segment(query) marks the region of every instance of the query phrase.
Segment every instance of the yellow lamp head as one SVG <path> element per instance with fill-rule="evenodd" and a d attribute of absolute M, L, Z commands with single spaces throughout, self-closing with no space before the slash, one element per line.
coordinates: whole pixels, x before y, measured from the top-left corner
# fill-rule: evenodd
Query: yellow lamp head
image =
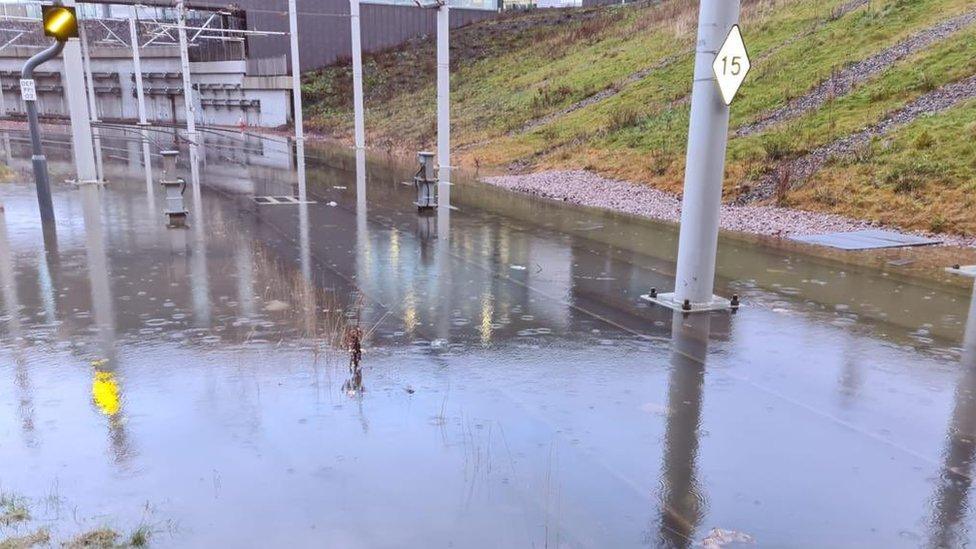
<path fill-rule="evenodd" d="M 78 21 L 74 7 L 56 6 L 42 6 L 42 14 L 44 34 L 47 36 L 53 37 L 60 41 L 65 41 L 70 38 L 78 38 Z"/>

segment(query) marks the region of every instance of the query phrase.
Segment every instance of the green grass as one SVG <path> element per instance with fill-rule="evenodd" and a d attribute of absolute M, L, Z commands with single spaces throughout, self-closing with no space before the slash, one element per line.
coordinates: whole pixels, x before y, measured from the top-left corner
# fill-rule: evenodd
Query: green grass
<path fill-rule="evenodd" d="M 873 143 L 861 158 L 836 162 L 823 169 L 812 182 L 793 197 L 792 202 L 798 206 L 858 216 L 917 229 L 964 234 L 976 234 L 976 219 L 973 214 L 976 203 L 976 101 L 969 102 L 934 116 L 922 118 Z"/>
<path fill-rule="evenodd" d="M 30 513 L 25 499 L 4 494 L 0 494 L 0 526 L 5 527 L 30 520 Z"/>
<path fill-rule="evenodd" d="M 452 133 L 456 164 L 501 169 L 514 162 L 534 168 L 584 168 L 677 192 L 683 180 L 697 6 L 684 0 L 666 0 L 611 7 L 534 12 L 476 24 L 452 33 Z M 883 50 L 924 29 L 974 8 L 970 0 L 877 0 L 839 17 L 836 10 L 847 0 L 744 0 L 741 24 L 754 66 L 732 109 L 731 128 L 748 123 L 818 85 L 833 72 Z M 921 95 L 946 84 L 976 74 L 976 29 L 968 28 L 900 62 L 816 110 L 756 135 L 730 141 L 727 176 L 727 192 L 789 159 L 878 121 Z M 418 41 L 401 50 L 369 55 L 366 60 L 367 132 L 371 145 L 408 151 L 432 146 L 435 139 L 434 50 L 432 40 Z M 347 66 L 336 66 L 305 78 L 310 125 L 346 140 L 351 132 L 351 96 Z M 851 205 L 824 206 L 832 201 L 822 192 L 825 202 L 798 195 L 789 203 L 864 217 L 871 213 Z M 605 89 L 610 96 L 568 113 L 562 111 Z M 946 215 L 946 221 L 933 224 L 943 230 L 961 230 L 958 216 Z M 894 219 L 916 227 L 915 214 L 904 208 Z M 630 74 L 660 66 L 645 78 L 631 82 Z M 876 192 L 862 179 L 857 180 L 864 193 Z M 940 140 L 943 133 L 930 129 L 931 139 Z"/>

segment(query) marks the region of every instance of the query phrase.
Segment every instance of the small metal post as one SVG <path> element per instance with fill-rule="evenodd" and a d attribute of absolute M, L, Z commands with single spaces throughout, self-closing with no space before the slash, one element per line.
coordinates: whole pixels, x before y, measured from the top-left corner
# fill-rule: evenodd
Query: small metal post
<path fill-rule="evenodd" d="M 165 190 L 165 213 L 169 219 L 168 228 L 185 228 L 188 214 L 183 197 L 186 189 L 186 183 L 183 179 L 176 177 L 176 166 L 179 152 L 172 150 L 160 152 L 163 158 L 163 171 L 161 183 Z"/>
<path fill-rule="evenodd" d="M 419 152 L 417 155 L 419 166 L 418 172 L 415 174 L 414 181 L 417 194 L 417 199 L 415 203 L 419 211 L 429 211 L 433 209 L 437 203 L 434 193 L 434 185 L 436 181 L 434 173 L 434 153 L 430 152 Z"/>
<path fill-rule="evenodd" d="M 53 224 L 55 220 L 47 162 L 42 146 L 36 98 L 25 100 L 32 147 L 32 163 L 36 186 L 41 219 L 43 224 Z M 33 82 L 33 73 L 36 67 L 58 56 L 65 47 L 65 41 L 59 41 L 30 58 L 23 67 L 21 78 Z"/>

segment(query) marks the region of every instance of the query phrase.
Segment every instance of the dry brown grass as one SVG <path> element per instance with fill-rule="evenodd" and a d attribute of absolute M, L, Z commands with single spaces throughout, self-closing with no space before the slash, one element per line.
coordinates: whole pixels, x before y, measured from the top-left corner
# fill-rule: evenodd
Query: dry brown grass
<path fill-rule="evenodd" d="M 832 167 L 819 172 L 803 187 L 792 192 L 790 196 L 791 205 L 807 210 L 827 212 L 874 221 L 916 230 L 969 235 L 976 234 L 976 219 L 971 215 L 976 201 L 965 189 L 941 186 L 937 192 L 899 192 L 896 187 L 887 188 L 879 186 L 865 189 L 865 182 L 871 181 L 873 174 L 864 172 L 869 168 L 859 167 Z"/>
<path fill-rule="evenodd" d="M 116 543 L 120 535 L 110 528 L 104 527 L 98 529 L 83 533 L 62 545 L 68 549 L 112 549 L 116 547 Z"/>
<path fill-rule="evenodd" d="M 47 546 L 50 542 L 50 535 L 48 531 L 42 528 L 24 536 L 10 537 L 0 541 L 0 549 L 28 549 L 39 546 Z"/>

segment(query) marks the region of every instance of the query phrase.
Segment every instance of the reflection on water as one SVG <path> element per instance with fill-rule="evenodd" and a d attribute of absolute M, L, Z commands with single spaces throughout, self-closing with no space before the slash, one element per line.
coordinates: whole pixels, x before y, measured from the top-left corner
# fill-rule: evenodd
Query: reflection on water
<path fill-rule="evenodd" d="M 695 475 L 699 441 L 702 406 L 702 391 L 712 316 L 706 314 L 689 316 L 675 311 L 672 322 L 671 374 L 668 384 L 667 424 L 664 444 L 663 485 L 660 525 L 660 546 L 673 547 L 688 547 L 692 545 L 702 514 L 703 497 Z"/>
<path fill-rule="evenodd" d="M 451 195 L 458 208 L 418 216 L 401 168 L 324 150 L 307 160 L 276 144 L 230 146 L 208 134 L 202 181 L 194 182 L 189 230 L 168 230 L 146 190 L 140 150 L 127 154 L 131 166 L 106 165 L 114 185 L 57 189 L 58 234 L 46 235 L 37 227 L 30 186 L 10 185 L 0 217 L 0 410 L 0 432 L 21 432 L 0 446 L 0 483 L 30 494 L 42 493 L 53 477 L 94 514 L 131 513 L 149 499 L 189 527 L 180 542 L 203 546 L 252 544 L 366 546 L 563 546 L 567 547 L 696 546 L 713 527 L 750 533 L 761 546 L 959 546 L 972 540 L 970 484 L 976 426 L 973 335 L 965 337 L 959 373 L 957 347 L 968 310 L 958 295 L 865 271 L 855 272 L 736 242 L 722 265 L 723 283 L 747 293 L 749 306 L 735 316 L 677 316 L 643 304 L 637 296 L 669 281 L 671 230 L 616 216 L 533 201 L 461 181 Z M 254 195 L 307 197 L 308 205 L 257 205 Z M 54 167 L 71 159 L 54 151 Z M 264 525 L 276 524 L 273 542 Z"/>
<path fill-rule="evenodd" d="M 971 506 L 970 493 L 972 485 L 973 461 L 976 456 L 976 286 L 975 284 L 967 320 L 960 365 L 961 369 L 958 386 L 955 391 L 955 402 L 948 431 L 943 465 L 933 506 L 932 534 L 929 545 L 933 547 L 945 548 L 965 546 L 970 538 L 965 520 Z"/>

